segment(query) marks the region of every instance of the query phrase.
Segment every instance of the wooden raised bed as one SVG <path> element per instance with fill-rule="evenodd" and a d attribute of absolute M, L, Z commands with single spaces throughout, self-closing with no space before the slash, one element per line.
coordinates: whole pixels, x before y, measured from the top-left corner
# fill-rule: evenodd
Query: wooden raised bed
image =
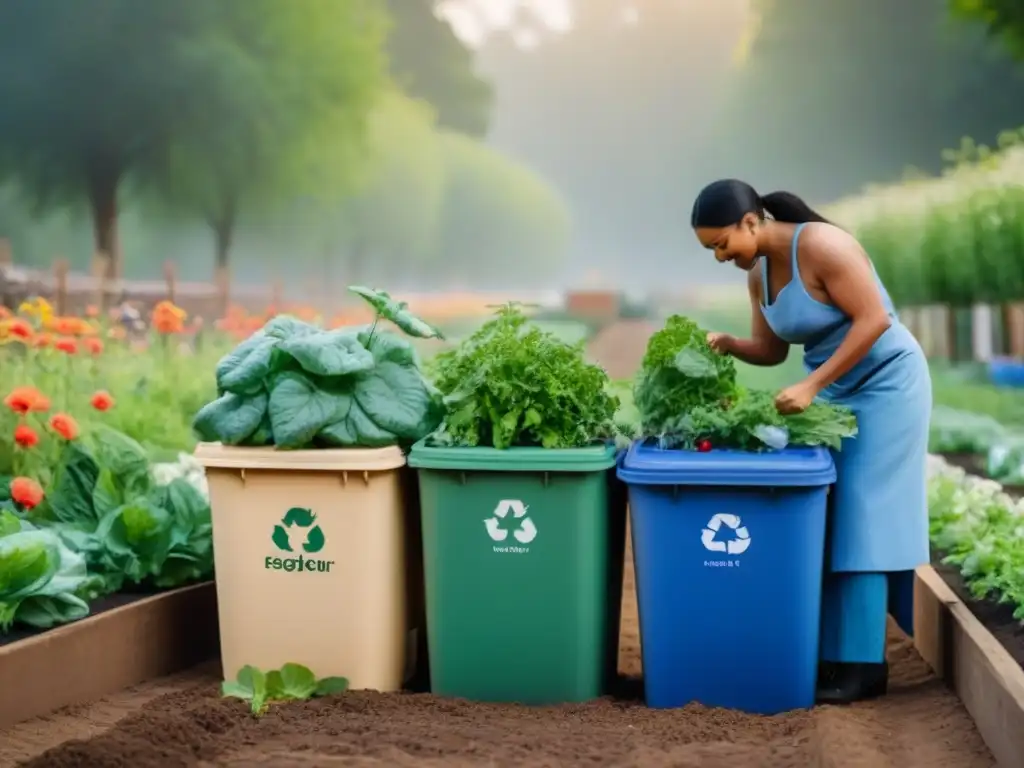
<path fill-rule="evenodd" d="M 1024 670 L 931 565 L 918 567 L 915 583 L 915 645 L 923 658 L 953 689 L 973 719 L 982 737 L 1001 766 L 1015 768 L 1024 765 Z"/>
<path fill-rule="evenodd" d="M 219 646 L 216 595 L 213 581 L 151 595 L 118 596 L 105 606 L 101 603 L 94 614 L 76 622 L 25 636 L 0 645 L 0 729 L 72 705 L 85 703 L 154 678 L 177 672 L 216 656 Z"/>

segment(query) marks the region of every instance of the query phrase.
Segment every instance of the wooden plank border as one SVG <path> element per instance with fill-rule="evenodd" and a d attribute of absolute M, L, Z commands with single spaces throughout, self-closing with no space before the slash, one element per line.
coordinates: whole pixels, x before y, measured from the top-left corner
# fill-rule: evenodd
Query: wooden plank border
<path fill-rule="evenodd" d="M 915 644 L 920 654 L 938 675 L 946 681 L 961 700 L 998 763 L 1002 768 L 1018 768 L 1024 765 L 1024 670 L 956 595 L 931 565 L 917 568 L 914 592 L 914 612 Z"/>
<path fill-rule="evenodd" d="M 217 656 L 219 644 L 216 592 L 212 581 L 140 599 L 67 625 L 0 647 L 0 729 L 39 716 L 47 715 L 63 707 L 89 702 L 151 679 L 174 673 Z"/>

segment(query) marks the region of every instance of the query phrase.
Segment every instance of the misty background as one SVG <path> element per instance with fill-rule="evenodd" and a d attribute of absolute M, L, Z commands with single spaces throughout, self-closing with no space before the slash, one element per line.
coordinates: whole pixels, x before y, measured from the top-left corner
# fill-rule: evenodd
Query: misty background
<path fill-rule="evenodd" d="M 289 284 L 370 282 L 396 290 L 610 286 L 639 290 L 742 280 L 699 249 L 687 224 L 692 200 L 703 184 L 725 175 L 744 178 L 764 193 L 784 188 L 822 206 L 877 185 L 944 171 L 943 151 L 968 138 L 995 145 L 1001 132 L 1024 125 L 1024 70 L 1001 28 L 959 13 L 950 0 L 447 0 L 181 1 L 76 0 L 1 1 L 0 8 L 0 228 L 18 265 L 48 266 L 58 256 L 85 272 L 98 252 L 109 254 L 111 275 L 158 277 L 164 260 L 173 259 L 184 279 L 207 280 L 227 273 L 236 284 L 282 278 Z"/>

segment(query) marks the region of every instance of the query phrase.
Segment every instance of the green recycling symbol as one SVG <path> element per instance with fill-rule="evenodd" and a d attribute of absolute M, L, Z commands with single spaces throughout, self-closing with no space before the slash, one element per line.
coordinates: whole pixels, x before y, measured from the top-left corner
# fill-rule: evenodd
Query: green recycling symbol
<path fill-rule="evenodd" d="M 316 515 L 309 509 L 295 507 L 288 510 L 281 523 L 275 526 L 272 537 L 273 543 L 281 550 L 288 552 L 293 552 L 289 530 L 293 528 L 308 529 L 302 548 L 305 552 L 312 554 L 320 551 L 325 546 L 325 537 L 319 526 L 315 525 Z"/>

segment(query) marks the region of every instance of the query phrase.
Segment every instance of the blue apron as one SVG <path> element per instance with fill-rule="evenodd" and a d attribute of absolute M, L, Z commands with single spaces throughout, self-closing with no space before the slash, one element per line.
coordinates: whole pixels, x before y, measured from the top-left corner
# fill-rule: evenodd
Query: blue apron
<path fill-rule="evenodd" d="M 840 451 L 834 452 L 838 478 L 831 492 L 823 611 L 822 656 L 825 660 L 874 662 L 884 651 L 886 610 L 910 632 L 913 569 L 929 561 L 926 466 L 932 391 L 928 363 L 918 342 L 898 319 L 889 294 L 874 275 L 892 323 L 853 369 L 820 393 L 822 399 L 851 408 L 858 420 L 858 436 L 844 440 Z M 795 229 L 791 251 L 792 279 L 769 305 L 768 260 L 761 259 L 764 296 L 760 311 L 775 334 L 787 343 L 804 346 L 804 365 L 810 373 L 833 355 L 851 327 L 852 320 L 837 307 L 818 301 L 808 293 L 800 275 L 797 253 L 802 224 Z"/>

